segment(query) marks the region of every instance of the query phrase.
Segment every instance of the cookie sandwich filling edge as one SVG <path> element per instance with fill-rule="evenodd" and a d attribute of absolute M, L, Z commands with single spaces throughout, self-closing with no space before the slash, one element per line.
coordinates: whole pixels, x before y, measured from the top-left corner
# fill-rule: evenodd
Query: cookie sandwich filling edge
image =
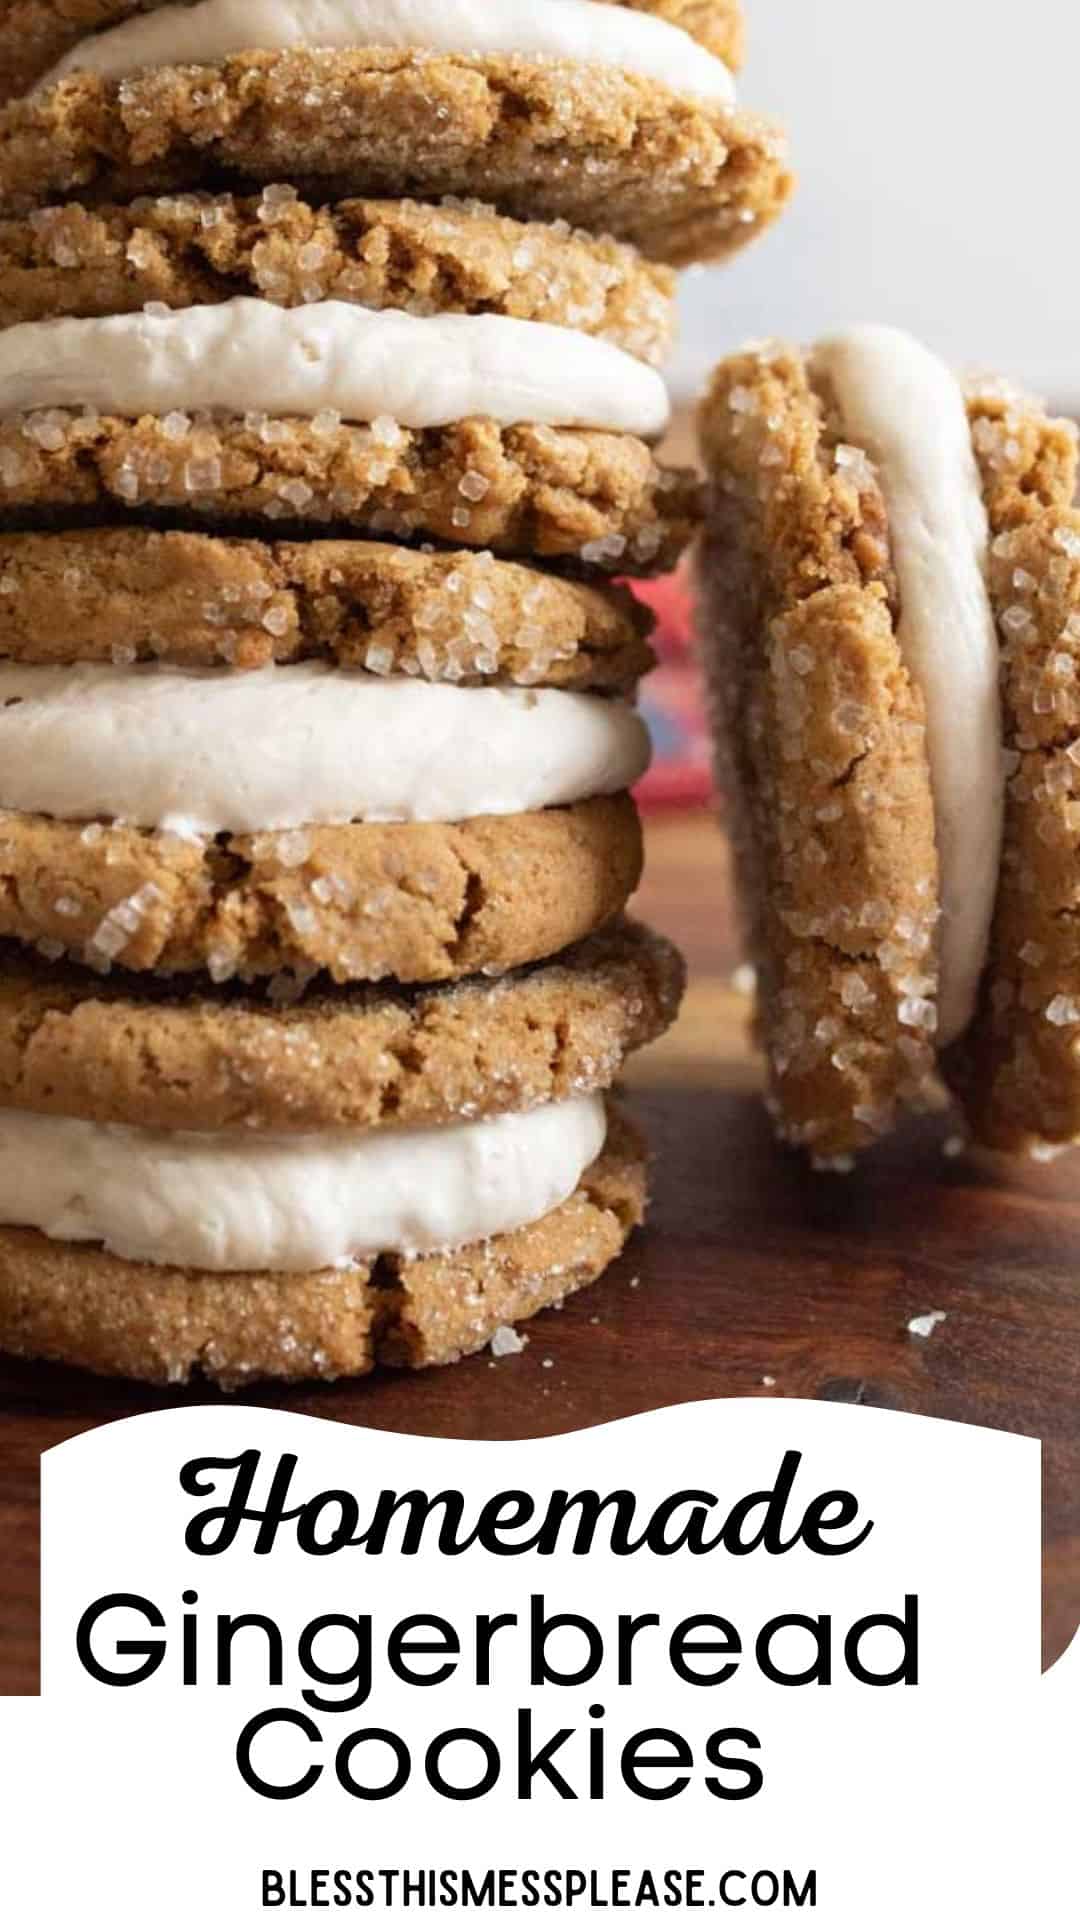
<path fill-rule="evenodd" d="M 588 0 L 544 0 L 541 6 L 482 0 L 203 0 L 193 7 L 172 6 L 129 20 L 84 40 L 61 59 L 38 85 L 40 91 L 78 72 L 93 72 L 113 81 L 157 67 L 218 64 L 229 57 L 249 52 L 346 51 L 374 48 L 449 55 L 511 57 L 610 67 L 729 107 L 735 100 L 735 83 L 729 67 L 678 26 L 650 14 Z"/>
<path fill-rule="evenodd" d="M 517 1112 L 431 1128 L 307 1134 L 171 1132 L 0 1108 L 0 1222 L 38 1230 L 51 1240 L 98 1245 L 121 1259 L 209 1272 L 307 1272 L 342 1269 L 391 1253 L 405 1257 L 452 1251 L 537 1222 L 567 1201 L 602 1150 L 608 1129 L 605 1096 L 595 1092 Z"/>
<path fill-rule="evenodd" d="M 161 666 L 24 666 L 0 663 L 0 809 L 67 820 L 107 821 L 194 838 L 354 823 L 453 822 L 526 813 L 624 792 L 649 765 L 649 737 L 644 722 L 626 700 L 562 689 L 456 685 L 309 662 L 238 671 Z"/>
<path fill-rule="evenodd" d="M 265 408 L 267 393 L 273 393 L 275 417 L 305 417 L 331 432 L 343 422 L 419 431 L 441 428 L 472 418 L 494 419 L 502 427 L 525 425 L 588 429 L 656 438 L 668 425 L 671 407 L 663 378 L 654 369 L 600 338 L 548 323 L 489 314 L 416 316 L 397 309 L 374 310 L 333 300 L 289 309 L 256 298 L 242 297 L 217 305 L 158 309 L 103 318 L 23 322 L 0 333 L 0 417 L 79 407 L 122 418 L 204 411 L 235 418 Z"/>
<path fill-rule="evenodd" d="M 904 663 L 923 697 L 939 863 L 940 963 L 936 1044 L 942 1050 L 961 1036 L 973 1017 L 988 953 L 1002 848 L 1005 765 L 999 682 L 999 645 L 988 583 L 989 525 L 961 382 L 941 360 L 912 337 L 892 328 L 867 325 L 822 341 L 808 355 L 809 371 L 828 383 L 846 438 L 872 462 L 885 501 L 900 603 L 897 637 Z"/>

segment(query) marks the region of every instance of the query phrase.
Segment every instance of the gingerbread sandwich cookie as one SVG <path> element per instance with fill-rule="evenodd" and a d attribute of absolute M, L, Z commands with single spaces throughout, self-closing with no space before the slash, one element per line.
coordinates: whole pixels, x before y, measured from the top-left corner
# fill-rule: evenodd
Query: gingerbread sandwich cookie
<path fill-rule="evenodd" d="M 758 969 L 758 1028 L 770 1065 L 770 1098 L 781 1134 L 825 1160 L 848 1156 L 890 1128 L 898 1105 L 940 1101 L 939 1068 L 961 1095 L 974 1133 L 999 1145 L 1070 1138 L 1080 1129 L 1070 1019 L 1075 978 L 1066 904 L 1071 799 L 1070 652 L 1075 431 L 1012 390 L 985 384 L 968 389 L 919 343 L 886 328 L 862 328 L 803 353 L 776 345 L 750 351 L 720 366 L 700 417 L 713 490 L 701 565 L 705 633 L 752 954 Z"/>
<path fill-rule="evenodd" d="M 0 1346 L 15 1354 L 156 1383 L 183 1385 L 199 1376 L 228 1390 L 269 1378 L 286 1381 L 329 1380 L 366 1374 L 379 1365 L 417 1369 L 451 1363 L 484 1347 L 500 1331 L 557 1304 L 601 1277 L 645 1216 L 647 1164 L 641 1139 L 623 1116 L 611 1112 L 603 1145 L 568 1197 L 538 1219 L 451 1251 L 351 1259 L 345 1268 L 298 1273 L 206 1271 L 173 1263 L 118 1259 L 97 1246 L 82 1247 L 29 1230 L 0 1227 Z"/>
<path fill-rule="evenodd" d="M 563 327 L 490 314 L 442 313 L 424 317 L 328 301 L 288 310 L 261 299 L 239 298 L 220 305 L 77 320 L 31 322 L 0 332 L 0 514 L 22 526 L 135 512 L 227 525 L 238 521 L 338 528 L 567 560 L 607 573 L 660 571 L 677 556 L 693 528 L 699 502 L 693 475 L 658 463 L 649 443 L 667 427 L 670 405 L 659 373 L 610 343 Z"/>
<path fill-rule="evenodd" d="M 357 193 L 382 197 L 481 196 L 512 217 L 554 220 L 609 233 L 670 264 L 722 256 L 743 245 L 777 215 L 791 191 L 784 138 L 775 126 L 738 108 L 729 65 L 661 11 L 581 0 L 552 0 L 542 8 L 498 6 L 478 11 L 465 0 L 348 0 L 330 9 L 313 0 L 200 0 L 199 5 L 146 11 L 77 43 L 44 75 L 35 91 L 0 110 L 0 210 L 17 213 L 66 197 L 114 201 L 235 181 L 308 181 L 327 199 Z"/>
<path fill-rule="evenodd" d="M 435 650 L 433 678 L 423 676 L 425 628 L 400 672 L 353 669 L 320 657 L 255 666 L 181 667 L 140 659 L 121 629 L 112 658 L 80 663 L 0 661 L 0 932 L 34 943 L 49 958 L 65 952 L 100 970 L 208 971 L 215 980 L 325 971 L 337 981 L 392 977 L 412 982 L 500 972 L 555 952 L 604 924 L 625 905 L 641 874 L 640 830 L 629 790 L 648 765 L 648 733 L 629 700 L 615 693 L 542 686 L 542 640 L 527 685 L 437 676 L 450 660 Z M 496 562 L 462 571 L 453 597 L 437 586 L 418 604 L 435 612 L 451 600 L 466 649 L 490 623 Z M 449 566 L 430 557 L 438 583 L 453 576 Z M 16 557 L 13 579 L 18 600 L 18 536 L 6 537 Z"/>
<path fill-rule="evenodd" d="M 619 1251 L 644 1209 L 644 1150 L 604 1100 L 627 1052 L 662 1031 L 676 1012 L 683 977 L 671 948 L 629 925 L 550 964 L 495 985 L 473 984 L 421 994 L 342 993 L 279 1007 L 222 993 L 190 998 L 86 990 L 72 975 L 40 975 L 14 957 L 0 985 L 0 1344 L 10 1351 L 175 1383 L 198 1371 L 229 1385 L 257 1377 L 314 1378 L 364 1372 L 379 1361 L 416 1367 L 448 1361 L 484 1345 L 498 1328 L 550 1305 L 596 1277 Z"/>
<path fill-rule="evenodd" d="M 624 590 L 587 585 L 482 554 L 421 552 L 374 541 L 262 542 L 136 530 L 0 535 L 0 731 L 8 742 L 0 790 L 0 933 L 96 967 L 254 979 L 276 974 L 427 981 L 503 971 L 550 954 L 592 932 L 625 906 L 640 877 L 642 835 L 627 788 L 646 763 L 647 741 L 628 701 L 650 660 L 647 614 Z"/>

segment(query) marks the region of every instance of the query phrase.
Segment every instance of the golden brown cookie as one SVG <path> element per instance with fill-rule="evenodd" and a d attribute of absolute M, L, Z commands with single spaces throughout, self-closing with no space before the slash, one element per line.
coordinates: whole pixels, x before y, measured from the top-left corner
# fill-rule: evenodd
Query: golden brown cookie
<path fill-rule="evenodd" d="M 514 221 L 475 201 L 425 205 L 409 200 L 349 200 L 328 206 L 279 191 L 278 195 L 184 194 L 89 209 L 73 201 L 0 223 L 0 325 L 60 317 L 101 317 L 140 310 L 149 302 L 177 309 L 255 295 L 288 307 L 329 299 L 426 315 L 437 313 L 493 314 L 571 327 L 607 341 L 654 365 L 664 360 L 675 325 L 674 276 L 670 268 L 645 261 L 632 247 L 546 223 Z"/>
<path fill-rule="evenodd" d="M 436 982 L 478 973 L 495 975 L 544 958 L 588 936 L 622 910 L 639 882 L 642 856 L 640 827 L 633 801 L 626 794 L 543 811 L 450 824 L 356 824 L 194 841 L 169 834 L 0 812 L 0 936 L 14 937 L 57 959 L 63 953 L 96 968 L 172 974 L 208 971 L 218 981 L 326 971 L 334 981 Z"/>
<path fill-rule="evenodd" d="M 759 981 L 759 1024 L 770 1061 L 772 1097 L 782 1133 L 825 1156 L 847 1154 L 888 1125 L 896 1099 L 933 1096 L 937 886 L 930 784 L 917 697 L 906 678 L 896 641 L 897 600 L 886 511 L 870 461 L 839 438 L 830 398 L 796 352 L 770 347 L 721 367 L 701 419 L 714 486 L 702 567 L 711 663 Z M 1075 511 L 1077 430 L 1003 382 L 977 384 L 968 400 L 972 439 L 991 530 L 988 585 L 999 634 L 1006 779 L 1004 834 L 995 914 L 975 1019 L 940 1062 L 976 1139 L 997 1149 L 1044 1152 L 1080 1138 L 1080 517 Z M 845 1015 L 826 1004 L 839 987 Z M 846 767 L 835 738 L 848 733 Z"/>
<path fill-rule="evenodd" d="M 76 516 L 115 519 L 118 511 L 214 522 L 347 528 L 402 539 L 432 537 L 454 545 L 526 556 L 560 558 L 605 574 L 663 572 L 675 563 L 695 528 L 699 506 L 699 482 L 688 470 L 663 467 L 645 442 L 627 434 L 530 426 L 503 428 L 491 419 L 473 419 L 440 429 L 411 430 L 386 421 L 356 427 L 334 420 L 277 419 L 261 414 L 200 424 L 181 413 L 133 419 L 50 410 L 0 421 L 0 517 L 23 526 L 44 526 Z"/>
<path fill-rule="evenodd" d="M 1004 842 L 995 920 L 976 1022 L 946 1062 L 976 1139 L 1009 1152 L 1064 1145 L 1080 1138 L 1080 515 L 1072 510 L 1077 468 L 1076 435 L 1071 423 L 1049 420 L 1037 402 L 1003 386 L 974 393 L 970 406 L 974 440 L 992 525 L 990 587 L 1001 642 L 1004 727 L 1008 774 Z"/>
<path fill-rule="evenodd" d="M 758 970 L 758 1032 L 768 1060 L 770 1101 L 781 1136 L 826 1159 L 847 1155 L 889 1128 L 898 1100 L 917 1103 L 934 1097 L 933 1003 L 936 992 L 937 859 L 921 697 L 906 673 L 896 636 L 897 604 L 884 503 L 870 464 L 849 459 L 799 353 L 771 347 L 737 356 L 719 368 L 701 411 L 702 442 L 713 485 L 701 562 L 704 637 L 717 720 L 722 785 L 729 808 L 752 959 Z"/>
<path fill-rule="evenodd" d="M 591 586 L 478 552 L 420 550 L 361 540 L 262 541 L 116 527 L 82 532 L 0 534 L 0 658 L 28 664 L 153 661 L 202 668 L 225 664 L 240 670 L 312 659 L 386 675 L 477 683 L 492 679 L 578 690 L 629 692 L 654 661 L 647 639 L 652 617 L 624 588 Z"/>
<path fill-rule="evenodd" d="M 0 110 L 0 213 L 19 213 L 61 198 L 115 201 L 236 181 L 315 183 L 322 198 L 354 195 L 432 200 L 447 194 L 481 197 L 518 219 L 567 220 L 576 226 L 609 233 L 670 264 L 721 258 L 747 243 L 780 212 L 792 189 L 783 135 L 776 126 L 744 111 L 669 92 L 654 82 L 613 69 L 507 57 L 455 56 L 369 50 L 353 53 L 301 52 L 245 54 L 211 67 L 162 68 L 114 82 L 85 72 Z"/>
<path fill-rule="evenodd" d="M 81 39 L 115 24 L 142 10 L 151 10 L 166 0 L 6 0 L 0 24 L 0 100 L 28 89 Z M 744 48 L 744 24 L 741 0 L 612 0 L 667 19 L 692 35 L 734 69 L 742 62 Z"/>
<path fill-rule="evenodd" d="M 633 1128 L 613 1110 L 606 1147 L 565 1204 L 534 1224 L 453 1253 L 413 1259 L 389 1256 L 368 1267 L 303 1274 L 210 1274 L 124 1261 L 93 1247 L 55 1242 L 32 1230 L 0 1227 L 0 1348 L 20 1356 L 57 1361 L 104 1373 L 181 1385 L 197 1374 L 228 1388 L 266 1378 L 327 1380 L 366 1373 L 378 1364 L 414 1368 L 446 1364 L 483 1347 L 500 1327 L 529 1317 L 594 1281 L 614 1259 L 644 1215 L 646 1191 L 645 1149 Z"/>
<path fill-rule="evenodd" d="M 93 1120 L 200 1130 L 254 1127 L 288 1131 L 434 1125 L 518 1109 L 613 1085 L 627 1055 L 662 1034 L 676 1016 L 684 982 L 683 962 L 667 940 L 632 922 L 619 922 L 558 958 L 494 981 L 475 980 L 437 988 L 311 988 L 297 1000 L 282 980 L 260 995 L 228 985 L 185 994 L 155 981 L 94 980 L 73 967 L 32 960 L 14 944 L 0 949 L 0 1105 Z"/>

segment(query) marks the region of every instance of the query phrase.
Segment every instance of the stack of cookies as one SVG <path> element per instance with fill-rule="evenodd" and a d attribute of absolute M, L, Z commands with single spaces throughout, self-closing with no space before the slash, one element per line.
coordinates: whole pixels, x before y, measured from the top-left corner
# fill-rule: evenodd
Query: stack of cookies
<path fill-rule="evenodd" d="M 648 760 L 633 690 L 649 661 L 647 617 L 614 578 L 668 569 L 692 536 L 699 506 L 695 477 L 656 458 L 669 407 L 657 366 L 671 337 L 675 262 L 727 253 L 775 215 L 790 188 L 778 133 L 733 104 L 739 18 L 731 0 L 546 0 L 528 7 L 461 0 L 19 0 L 0 29 L 0 596 L 0 1345 L 146 1378 L 324 1377 L 455 1359 L 598 1276 L 643 1214 L 644 1147 L 607 1100 L 627 1053 L 661 1033 L 677 1011 L 682 968 L 667 943 L 620 917 L 640 875 L 640 833 L 629 790 Z"/>
<path fill-rule="evenodd" d="M 718 368 L 700 416 L 713 493 L 702 557 L 703 608 L 721 751 L 758 989 L 758 1028 L 769 1062 L 769 1102 L 782 1137 L 841 1171 L 892 1127 L 899 1108 L 957 1103 L 977 1143 L 1044 1158 L 1080 1138 L 1080 536 L 1076 429 L 1001 378 L 962 379 L 921 343 L 888 327 L 859 327 L 805 351 L 775 342 L 737 355 Z"/>

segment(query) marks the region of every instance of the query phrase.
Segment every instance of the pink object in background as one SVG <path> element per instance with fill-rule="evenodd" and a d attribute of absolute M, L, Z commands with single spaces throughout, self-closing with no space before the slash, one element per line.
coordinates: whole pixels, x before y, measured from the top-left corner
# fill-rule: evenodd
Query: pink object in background
<path fill-rule="evenodd" d="M 634 791 L 643 811 L 699 807 L 707 803 L 712 792 L 711 751 L 702 684 L 694 649 L 691 590 L 685 568 L 658 581 L 632 583 L 633 594 L 651 609 L 659 622 L 651 639 L 660 664 L 641 686 L 640 707 L 653 739 L 654 760 L 650 769 Z"/>

